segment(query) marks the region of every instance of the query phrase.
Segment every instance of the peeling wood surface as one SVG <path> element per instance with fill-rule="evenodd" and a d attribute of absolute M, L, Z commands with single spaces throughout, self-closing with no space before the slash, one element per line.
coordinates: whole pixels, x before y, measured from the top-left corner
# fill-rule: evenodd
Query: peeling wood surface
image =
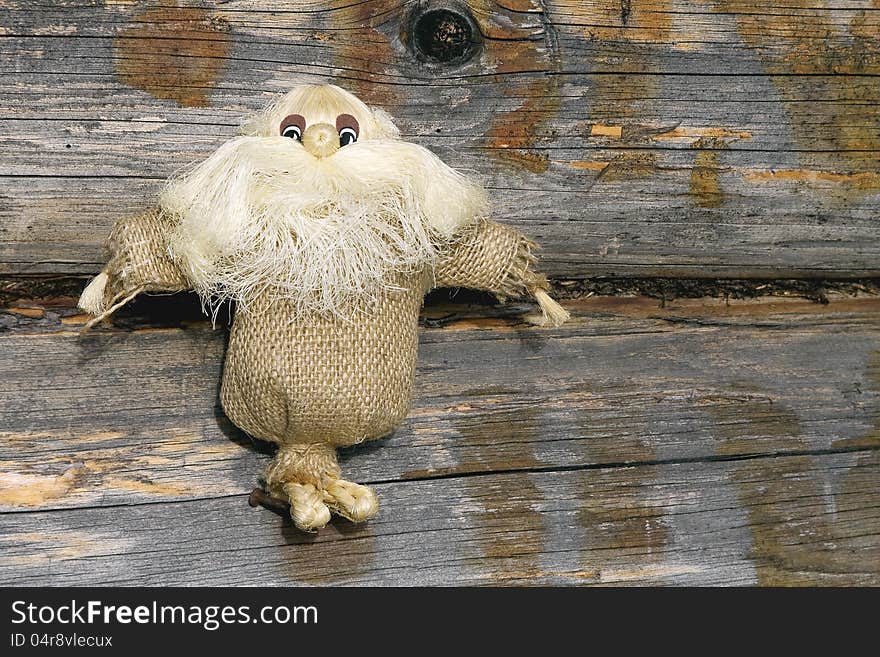
<path fill-rule="evenodd" d="M 449 67 L 418 62 L 408 51 L 402 33 L 413 4 L 392 0 L 284 3 L 247 0 L 220 3 L 167 0 L 104 3 L 3 0 L 0 13 L 0 273 L 93 273 L 102 263 L 100 246 L 115 218 L 150 206 L 167 175 L 207 154 L 233 134 L 240 117 L 298 81 L 333 81 L 392 111 L 407 138 L 430 147 L 454 165 L 473 170 L 491 189 L 499 217 L 517 225 L 544 244 L 544 266 L 552 276 L 606 275 L 777 277 L 794 276 L 880 276 L 880 5 L 877 0 L 856 0 L 846 4 L 796 0 L 772 7 L 753 0 L 670 1 L 563 0 L 469 1 L 482 35 L 482 51 L 468 63 Z"/>
<path fill-rule="evenodd" d="M 827 306 L 793 299 L 671 301 L 600 297 L 567 302 L 576 319 L 562 330 L 529 329 L 520 319 L 527 307 L 429 306 L 427 323 L 444 327 L 423 329 L 414 410 L 392 437 L 345 451 L 342 468 L 349 478 L 374 484 L 383 506 L 378 518 L 358 527 L 338 519 L 316 536 L 300 534 L 285 518 L 247 505 L 247 496 L 270 454 L 229 425 L 217 408 L 217 387 L 226 332 L 198 319 L 195 304 L 180 296 L 143 298 L 102 329 L 83 337 L 76 332 L 84 319 L 64 300 L 20 300 L 0 313 L 0 397 L 0 582 L 7 584 L 538 584 L 880 584 L 880 299 L 834 297 Z"/>

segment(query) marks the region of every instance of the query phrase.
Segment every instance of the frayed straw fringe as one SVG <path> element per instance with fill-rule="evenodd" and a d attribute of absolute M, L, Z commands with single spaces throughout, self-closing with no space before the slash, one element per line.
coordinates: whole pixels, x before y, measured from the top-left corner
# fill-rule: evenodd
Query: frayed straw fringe
<path fill-rule="evenodd" d="M 299 318 L 311 313 L 352 319 L 376 301 L 390 275 L 411 273 L 434 263 L 438 252 L 461 227 L 485 216 L 489 208 L 484 188 L 444 163 L 428 149 L 398 139 L 398 132 L 385 113 L 371 109 L 350 94 L 334 86 L 306 86 L 295 89 L 245 124 L 244 135 L 226 143 L 207 159 L 171 181 L 162 195 L 161 206 L 180 222 L 168 241 L 171 255 L 209 307 L 232 298 L 244 314 L 254 299 L 264 295 L 292 303 Z M 359 120 L 362 138 L 327 157 L 315 157 L 298 142 L 278 135 L 279 122 L 290 112 L 303 113 L 309 122 L 335 122 L 336 115 L 347 112 Z"/>
<path fill-rule="evenodd" d="M 390 274 L 413 272 L 435 262 L 438 248 L 446 244 L 461 226 L 479 219 L 486 211 L 485 191 L 442 163 L 426 149 L 401 142 L 376 141 L 353 144 L 327 160 L 317 160 L 286 138 L 271 140 L 244 137 L 225 145 L 194 170 L 168 186 L 162 200 L 163 207 L 180 221 L 169 240 L 170 252 L 202 298 L 211 305 L 233 298 L 243 313 L 256 297 L 266 294 L 290 302 L 304 314 L 313 313 L 351 318 L 377 298 Z M 376 162 L 384 163 L 377 172 Z"/>
<path fill-rule="evenodd" d="M 546 291 L 540 288 L 536 288 L 531 292 L 538 303 L 542 314 L 538 316 L 530 315 L 526 318 L 531 322 L 538 326 L 547 327 L 558 327 L 570 319 L 570 314 L 548 295 Z"/>
<path fill-rule="evenodd" d="M 147 290 L 148 286 L 139 286 L 132 291 L 117 302 L 113 303 L 107 308 L 91 319 L 82 327 L 81 332 L 86 332 L 94 326 L 110 316 L 117 310 L 125 305 L 139 294 Z"/>
<path fill-rule="evenodd" d="M 84 290 L 81 295 L 78 302 L 78 307 L 91 315 L 100 315 L 104 309 L 104 294 L 108 279 L 108 274 L 103 271 L 96 276 L 92 280 Z"/>
<path fill-rule="evenodd" d="M 537 262 L 537 258 L 533 252 L 539 248 L 535 242 L 521 235 L 514 246 L 515 252 L 512 258 L 501 287 L 502 291 L 502 298 L 508 296 L 517 296 L 526 292 L 535 298 L 541 311 L 541 315 L 531 314 L 524 317 L 527 321 L 537 326 L 554 328 L 560 326 L 570 319 L 570 314 L 548 295 L 549 286 L 545 276 L 533 272 Z"/>

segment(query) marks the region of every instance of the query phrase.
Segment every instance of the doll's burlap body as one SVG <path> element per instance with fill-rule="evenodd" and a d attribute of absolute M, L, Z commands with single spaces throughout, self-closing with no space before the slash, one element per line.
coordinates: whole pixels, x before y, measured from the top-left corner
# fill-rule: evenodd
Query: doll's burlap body
<path fill-rule="evenodd" d="M 225 411 L 234 423 L 256 437 L 278 443 L 326 443 L 333 446 L 343 446 L 389 434 L 408 412 L 416 360 L 418 315 L 424 293 L 424 274 L 398 275 L 394 283 L 402 288 L 384 290 L 366 314 L 347 319 L 312 315 L 298 318 L 296 311 L 288 302 L 273 300 L 267 293 L 248 306 L 247 312 L 238 312 L 231 330 L 220 397 Z"/>
<path fill-rule="evenodd" d="M 323 476 L 339 477 L 334 448 L 388 435 L 404 419 L 410 407 L 418 344 L 418 317 L 424 294 L 433 286 L 462 286 L 491 291 L 500 296 L 523 294 L 534 287 L 546 287 L 546 280 L 530 271 L 532 243 L 515 230 L 494 222 L 482 221 L 464 228 L 455 240 L 439 249 L 437 262 L 419 271 L 392 275 L 388 286 L 366 310 L 348 319 L 298 313 L 289 303 L 265 294 L 252 302 L 246 312 L 237 312 L 231 332 L 221 388 L 221 403 L 230 420 L 252 436 L 279 444 L 279 453 L 266 474 L 271 489 L 292 478 L 320 485 Z M 111 236 L 105 304 L 109 307 L 134 291 L 187 289 L 186 280 L 169 256 L 165 241 L 174 220 L 158 210 L 119 223 Z"/>

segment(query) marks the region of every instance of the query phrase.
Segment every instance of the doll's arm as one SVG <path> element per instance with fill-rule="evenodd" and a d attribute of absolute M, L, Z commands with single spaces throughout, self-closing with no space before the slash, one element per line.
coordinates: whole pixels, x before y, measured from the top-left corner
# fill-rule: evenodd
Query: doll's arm
<path fill-rule="evenodd" d="M 112 230 L 108 242 L 109 260 L 100 274 L 93 279 L 83 292 L 79 301 L 79 307 L 95 316 L 86 326 L 88 328 L 111 314 L 139 293 L 149 291 L 182 291 L 190 288 L 188 281 L 168 254 L 167 239 L 174 227 L 172 219 L 162 209 L 154 208 L 142 214 L 118 221 Z"/>
<path fill-rule="evenodd" d="M 539 303 L 543 316 L 539 324 L 557 326 L 569 318 L 569 314 L 548 296 L 549 285 L 546 277 L 534 271 L 536 260 L 533 254 L 536 244 L 517 230 L 493 221 L 483 220 L 463 228 L 453 241 L 440 252 L 434 273 L 436 287 L 465 287 L 492 292 L 502 300 L 509 296 L 533 295 Z"/>

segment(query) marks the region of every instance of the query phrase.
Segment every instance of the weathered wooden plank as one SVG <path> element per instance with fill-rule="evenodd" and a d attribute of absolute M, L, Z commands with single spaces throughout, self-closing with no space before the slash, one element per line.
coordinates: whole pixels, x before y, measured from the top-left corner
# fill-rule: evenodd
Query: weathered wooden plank
<path fill-rule="evenodd" d="M 656 72 L 692 71 L 701 63 L 709 73 L 724 74 L 750 72 L 755 58 L 778 59 L 792 64 L 791 47 L 800 46 L 802 63 L 844 73 L 854 70 L 876 70 L 878 49 L 871 39 L 880 25 L 880 12 L 869 0 L 838 7 L 810 0 L 773 7 L 747 0 L 700 3 L 677 7 L 669 0 L 633 2 L 626 6 L 612 0 L 589 2 L 570 0 L 542 6 L 528 1 L 515 8 L 498 3 L 471 1 L 470 9 L 485 38 L 477 65 L 498 60 L 498 53 L 523 53 L 522 45 L 491 41 L 540 41 L 548 26 L 555 30 L 568 65 L 595 65 L 589 70 L 641 73 L 648 58 L 657 64 Z M 154 25 L 183 30 L 186 22 L 192 40 L 227 43 L 230 35 L 248 35 L 249 41 L 265 46 L 280 46 L 293 39 L 307 52 L 325 55 L 324 61 L 309 62 L 314 66 L 336 67 L 396 83 L 418 69 L 418 62 L 407 56 L 399 31 L 411 7 L 395 0 L 364 2 L 357 8 L 337 2 L 298 3 L 296 9 L 260 2 L 220 3 L 189 0 L 184 3 L 127 3 L 98 12 L 84 2 L 55 2 L 50 6 L 36 7 L 30 2 L 6 2 L 5 33 L 9 36 L 107 38 L 128 27 L 121 37 L 128 40 L 172 38 L 174 33 L 159 34 L 149 29 Z M 367 49 L 343 46 L 354 33 L 375 50 L 372 60 Z M 460 78 L 462 66 L 436 70 L 438 79 Z M 288 60 L 272 57 L 268 47 L 262 60 L 282 63 Z M 846 61 L 864 43 L 864 57 Z M 118 53 L 121 59 L 132 52 L 124 49 Z M 209 51 L 198 54 L 205 58 L 216 56 Z"/>
<path fill-rule="evenodd" d="M 835 206 L 838 181 L 815 181 L 829 192 L 820 208 L 809 203 L 802 182 L 755 171 L 742 173 L 760 178 L 755 188 L 735 197 L 726 194 L 726 203 L 739 212 L 730 216 L 706 208 L 717 216 L 717 221 L 696 226 L 685 218 L 695 198 L 690 188 L 691 169 L 670 166 L 655 181 L 655 188 L 626 195 L 624 181 L 604 184 L 622 195 L 602 196 L 603 215 L 584 215 L 575 208 L 583 194 L 563 189 L 543 193 L 541 203 L 559 203 L 550 215 L 538 206 L 530 217 L 510 221 L 542 243 L 542 269 L 558 276 L 619 275 L 762 276 L 766 278 L 793 276 L 823 277 L 876 276 L 880 253 L 880 240 L 872 238 L 877 229 L 876 212 L 869 202 L 846 210 L 847 225 L 840 225 L 842 213 Z M 12 200 L 0 208 L 0 259 L 0 273 L 97 272 L 103 263 L 102 243 L 116 218 L 148 208 L 162 187 L 162 180 L 122 180 L 115 178 L 22 178 L 0 180 L 3 195 Z M 508 220 L 525 205 L 537 205 L 534 191 L 507 190 L 496 204 L 496 216 Z M 760 209 L 765 201 L 800 207 L 804 213 L 797 218 L 788 217 L 786 208 Z M 639 224 L 608 218 L 639 211 Z M 739 174 L 732 169 L 719 176 L 720 181 L 734 184 Z M 710 246 L 724 242 L 724 248 Z"/>
<path fill-rule="evenodd" d="M 493 319 L 480 309 L 431 307 L 431 316 L 459 313 L 446 328 L 423 330 L 414 409 L 402 428 L 389 438 L 345 451 L 343 467 L 350 478 L 366 482 L 427 478 L 511 470 L 545 470 L 756 455 L 811 453 L 880 447 L 880 299 L 835 299 L 826 306 L 788 298 L 724 304 L 723 300 L 678 300 L 660 308 L 655 300 L 594 298 L 568 304 L 576 321 L 555 332 L 530 328 L 520 321 L 524 307 L 498 309 Z M 195 301 L 181 314 L 176 298 L 143 300 L 117 318 L 119 328 L 80 335 L 75 331 L 85 319 L 66 306 L 7 308 L 2 315 L 0 378 L 0 509 L 13 512 L 241 495 L 252 488 L 270 456 L 225 421 L 216 398 L 226 333 L 199 319 Z"/>
<path fill-rule="evenodd" d="M 463 584 L 652 584 L 877 585 L 880 581 L 880 510 L 875 501 L 880 466 L 877 450 L 845 454 L 769 458 L 536 473 L 512 473 L 426 481 L 384 483 L 376 487 L 385 504 L 379 517 L 359 527 L 337 520 L 317 535 L 305 535 L 269 511 L 249 509 L 242 495 L 207 500 L 107 508 L 0 515 L 0 582 L 7 585 L 186 585 L 373 584 L 392 585 Z"/>
<path fill-rule="evenodd" d="M 400 37 L 406 14 L 403 3 L 377 0 L 363 3 L 299 3 L 295 9 L 259 2 L 121 3 L 95 8 L 90 2 L 4 3 L 0 10 L 2 143 L 0 273 L 94 272 L 100 259 L 100 243 L 116 217 L 151 204 L 164 176 L 210 151 L 231 135 L 240 116 L 296 81 L 337 81 L 373 102 L 391 109 L 408 137 L 435 149 L 455 165 L 475 170 L 497 198 L 498 214 L 544 241 L 547 271 L 559 277 L 604 274 L 750 276 L 863 276 L 879 274 L 877 211 L 880 196 L 880 58 L 875 40 L 880 16 L 876 3 L 839 7 L 803 0 L 779 8 L 738 0 L 680 6 L 667 0 L 640 2 L 470 3 L 484 39 L 477 58 L 448 68 L 417 62 Z"/>

